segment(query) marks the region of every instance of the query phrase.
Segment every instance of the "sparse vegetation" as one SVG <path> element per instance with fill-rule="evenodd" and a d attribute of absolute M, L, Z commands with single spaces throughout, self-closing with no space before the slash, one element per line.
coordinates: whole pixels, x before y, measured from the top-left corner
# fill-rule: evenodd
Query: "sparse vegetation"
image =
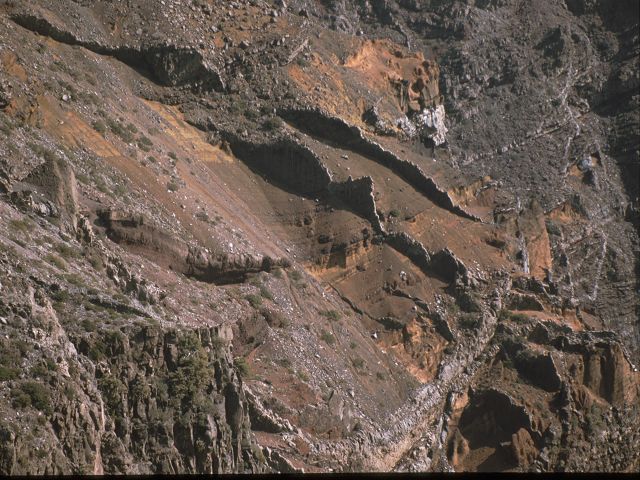
<path fill-rule="evenodd" d="M 335 344 L 335 339 L 334 335 L 330 333 L 325 330 L 322 330 L 321 333 L 320 337 L 322 341 L 323 341 L 329 345 L 331 345 Z"/>
<path fill-rule="evenodd" d="M 203 210 L 199 210 L 195 215 L 195 218 L 205 223 L 209 221 L 209 217 L 207 213 Z"/>
<path fill-rule="evenodd" d="M 327 310 L 325 311 L 321 311 L 320 314 L 321 315 L 332 321 L 338 321 L 341 317 L 341 313 L 335 310 Z"/>
<path fill-rule="evenodd" d="M 58 268 L 58 269 L 65 270 L 67 269 L 67 265 L 65 261 L 57 255 L 55 254 L 49 254 L 44 257 L 44 260 Z"/>
<path fill-rule="evenodd" d="M 254 294 L 249 294 L 245 296 L 245 299 L 250 303 L 253 308 L 259 308 L 262 304 L 262 297 L 258 295 Z"/>
<path fill-rule="evenodd" d="M 271 292 L 269 291 L 267 287 L 263 286 L 261 286 L 260 289 L 260 294 L 262 298 L 273 301 L 273 296 Z"/>
<path fill-rule="evenodd" d="M 68 245 L 63 243 L 58 243 L 55 248 L 56 252 L 64 259 L 66 260 L 79 257 L 79 252 L 74 248 Z"/>
<path fill-rule="evenodd" d="M 21 408 L 32 406 L 46 414 L 51 414 L 52 410 L 50 401 L 51 395 L 50 389 L 46 386 L 38 382 L 32 381 L 27 381 L 12 389 L 11 394 L 14 407 Z"/>
<path fill-rule="evenodd" d="M 281 128 L 283 124 L 283 121 L 278 117 L 268 117 L 263 123 L 263 128 L 268 131 L 273 131 Z"/>
<path fill-rule="evenodd" d="M 298 270 L 292 270 L 287 272 L 288 274 L 289 279 L 295 282 L 302 280 L 303 276 Z"/>
<path fill-rule="evenodd" d="M 106 121 L 106 125 L 111 131 L 113 133 L 119 137 L 126 143 L 131 143 L 134 139 L 134 134 L 118 121 L 107 117 Z"/>
<path fill-rule="evenodd" d="M 171 191 L 169 192 L 174 192 L 178 191 L 180 187 L 178 183 L 174 180 L 170 180 L 167 184 L 167 190 Z"/>
<path fill-rule="evenodd" d="M 0 365 L 0 382 L 16 379 L 18 377 L 20 370 L 16 368 L 8 366 L 2 365 Z"/>
<path fill-rule="evenodd" d="M 95 131 L 99 133 L 100 135 L 104 136 L 105 133 L 107 133 L 107 127 L 105 124 L 102 120 L 95 120 L 91 125 Z"/>
<path fill-rule="evenodd" d="M 250 368 L 245 358 L 241 357 L 236 357 L 234 360 L 234 365 L 238 373 L 241 377 L 246 377 L 248 376 L 250 372 Z"/>
<path fill-rule="evenodd" d="M 259 311 L 265 320 L 271 327 L 278 328 L 286 328 L 290 324 L 289 320 L 282 315 L 278 312 L 274 310 L 267 308 L 263 308 Z"/>
<path fill-rule="evenodd" d="M 146 152 L 150 151 L 151 147 L 153 146 L 153 142 L 147 137 L 145 135 L 141 135 L 138 140 L 137 143 L 138 147 L 142 150 Z"/>
<path fill-rule="evenodd" d="M 28 219 L 16 220 L 15 219 L 9 221 L 8 225 L 10 230 L 16 233 L 24 234 L 28 234 L 34 226 L 32 222 Z"/>
<path fill-rule="evenodd" d="M 466 330 L 472 330 L 477 329 L 480 325 L 481 319 L 475 314 L 462 314 L 458 319 L 458 324 L 459 328 Z"/>
<path fill-rule="evenodd" d="M 515 313 L 505 309 L 504 309 L 499 312 L 498 319 L 501 321 L 511 321 L 519 323 L 525 322 L 530 318 L 526 315 L 521 313 Z"/>

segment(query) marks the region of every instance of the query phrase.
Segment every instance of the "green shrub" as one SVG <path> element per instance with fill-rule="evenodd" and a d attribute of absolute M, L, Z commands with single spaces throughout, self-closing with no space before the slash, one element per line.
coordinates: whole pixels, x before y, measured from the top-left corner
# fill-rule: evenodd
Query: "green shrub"
<path fill-rule="evenodd" d="M 0 382 L 3 381 L 12 380 L 17 378 L 20 372 L 21 371 L 16 368 L 3 365 L 0 365 Z"/>
<path fill-rule="evenodd" d="M 329 320 L 336 321 L 340 319 L 341 315 L 338 311 L 334 310 L 327 310 L 325 311 L 321 311 L 320 314 L 321 315 L 329 319 Z"/>
<path fill-rule="evenodd" d="M 520 313 L 512 313 L 511 316 L 511 320 L 515 322 L 520 322 L 520 323 L 528 321 L 529 317 L 527 315 Z"/>
<path fill-rule="evenodd" d="M 205 384 L 213 375 L 209 362 L 208 354 L 202 346 L 200 340 L 194 332 L 189 332 L 179 339 L 178 344 L 180 354 L 178 360 L 178 365 L 176 370 L 169 375 L 169 382 L 170 392 L 178 402 L 184 401 L 193 402 L 198 396 L 198 394 Z"/>
<path fill-rule="evenodd" d="M 262 304 L 262 297 L 258 295 L 253 294 L 249 294 L 245 296 L 245 299 L 250 303 L 253 308 L 257 308 L 261 306 Z"/>
<path fill-rule="evenodd" d="M 244 377 L 248 376 L 250 372 L 250 368 L 245 358 L 242 357 L 238 357 L 234 359 L 234 365 L 240 377 Z"/>
<path fill-rule="evenodd" d="M 521 323 L 526 321 L 530 318 L 526 315 L 521 313 L 515 313 L 505 309 L 499 311 L 498 319 L 501 321 L 506 321 L 508 320 Z"/>
<path fill-rule="evenodd" d="M 320 337 L 326 344 L 332 345 L 336 342 L 334 335 L 322 329 Z"/>
<path fill-rule="evenodd" d="M 399 217 L 400 216 L 400 212 L 396 209 L 392 209 L 389 213 L 389 216 L 395 218 Z"/>
<path fill-rule="evenodd" d="M 464 314 L 459 317 L 458 322 L 459 328 L 467 330 L 472 330 L 478 328 L 480 324 L 480 319 L 476 315 L 472 314 Z"/>
<path fill-rule="evenodd" d="M 51 396 L 51 392 L 48 387 L 38 382 L 32 381 L 27 381 L 11 391 L 13 399 L 14 406 L 24 408 L 30 405 L 39 410 L 47 414 L 51 414 L 52 410 L 50 400 Z"/>
<path fill-rule="evenodd" d="M 260 289 L 260 295 L 265 299 L 273 301 L 273 296 L 271 292 L 264 286 L 261 286 Z"/>
<path fill-rule="evenodd" d="M 25 219 L 21 220 L 9 220 L 9 229 L 14 232 L 24 234 L 28 234 L 34 225 L 29 219 Z"/>
<path fill-rule="evenodd" d="M 102 394 L 108 408 L 113 411 L 118 411 L 122 402 L 122 397 L 127 390 L 126 385 L 113 375 L 108 375 L 98 380 L 98 386 Z"/>
<path fill-rule="evenodd" d="M 198 210 L 195 215 L 195 218 L 205 223 L 209 221 L 209 217 L 207 213 L 203 210 Z"/>
<path fill-rule="evenodd" d="M 107 130 L 107 127 L 105 123 L 101 120 L 97 120 L 93 122 L 92 123 L 92 127 L 99 133 L 104 136 Z"/>
<path fill-rule="evenodd" d="M 260 312 L 269 326 L 276 328 L 286 328 L 289 324 L 289 320 L 283 316 L 277 311 L 266 308 L 261 308 Z"/>
<path fill-rule="evenodd" d="M 290 270 L 292 271 L 288 271 L 288 276 L 292 281 L 296 282 L 300 281 L 303 277 L 303 275 L 297 270 Z"/>
<path fill-rule="evenodd" d="M 268 131 L 273 131 L 278 129 L 282 127 L 283 123 L 281 119 L 278 117 L 268 117 L 263 123 L 263 128 Z"/>
<path fill-rule="evenodd" d="M 174 180 L 170 180 L 167 184 L 167 190 L 171 191 L 169 192 L 174 192 L 178 191 L 180 187 L 178 183 Z"/>
<path fill-rule="evenodd" d="M 133 133 L 129 131 L 126 127 L 116 120 L 110 119 L 110 118 L 106 120 L 107 125 L 112 132 L 119 137 L 126 143 L 131 143 L 134 139 Z"/>
<path fill-rule="evenodd" d="M 79 252 L 74 248 L 63 243 L 56 244 L 55 250 L 65 259 L 75 258 L 79 257 Z"/>
<path fill-rule="evenodd" d="M 357 369 L 361 369 L 363 368 L 365 363 L 363 359 L 358 357 L 352 360 L 352 365 Z"/>
<path fill-rule="evenodd" d="M 62 270 L 66 271 L 67 267 L 66 263 L 63 259 L 58 256 L 54 254 L 49 254 L 44 257 L 44 260 Z"/>

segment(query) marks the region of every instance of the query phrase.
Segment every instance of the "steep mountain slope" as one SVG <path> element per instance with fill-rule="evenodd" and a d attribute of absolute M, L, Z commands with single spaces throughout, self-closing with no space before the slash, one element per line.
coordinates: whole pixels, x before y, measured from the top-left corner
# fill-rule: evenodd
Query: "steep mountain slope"
<path fill-rule="evenodd" d="M 0 472 L 5 473 L 150 473 L 283 471 L 632 471 L 638 469 L 640 362 L 638 211 L 639 139 L 638 2 L 543 1 L 177 1 L 28 0 L 0 3 L 0 330 Z"/>

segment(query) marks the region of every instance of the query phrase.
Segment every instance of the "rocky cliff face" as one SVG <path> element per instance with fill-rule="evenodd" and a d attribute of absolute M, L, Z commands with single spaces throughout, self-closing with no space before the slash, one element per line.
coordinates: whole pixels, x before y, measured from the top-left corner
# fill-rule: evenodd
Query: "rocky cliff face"
<path fill-rule="evenodd" d="M 638 276 L 638 2 L 572 1 L 234 1 L 145 1 L 4 0 L 0 12 L 0 473 L 12 474 L 399 471 L 636 471 L 640 466 L 637 450 L 640 343 Z"/>

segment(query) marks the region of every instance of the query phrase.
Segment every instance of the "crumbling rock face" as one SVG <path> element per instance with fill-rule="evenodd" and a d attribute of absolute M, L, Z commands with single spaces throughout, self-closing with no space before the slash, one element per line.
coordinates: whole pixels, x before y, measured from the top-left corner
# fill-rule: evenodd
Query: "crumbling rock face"
<path fill-rule="evenodd" d="M 32 319 L 37 325 L 23 339 L 27 351 L 37 346 L 39 353 L 35 360 L 56 359 L 55 370 L 40 374 L 41 380 L 12 379 L 9 384 L 14 391 L 22 391 L 33 399 L 34 416 L 5 418 L 1 427 L 0 465 L 4 474 L 153 473 L 245 471 L 261 471 L 255 455 L 241 382 L 234 370 L 229 353 L 230 329 L 223 326 L 188 331 L 164 330 L 151 324 L 130 328 L 102 330 L 87 334 L 67 334 L 67 319 L 59 318 L 45 292 L 39 288 L 16 284 L 3 296 L 2 307 L 6 329 L 13 331 Z M 35 450 L 32 440 L 20 433 L 24 423 L 39 439 Z M 15 296 L 26 286 L 27 296 Z M 21 311 L 21 317 L 11 311 Z"/>
<path fill-rule="evenodd" d="M 187 274 L 202 281 L 220 284 L 231 283 L 238 283 L 244 281 L 248 275 L 260 272 L 268 272 L 275 268 L 288 264 L 287 259 L 277 260 L 273 259 L 267 256 L 259 258 L 249 255 L 230 255 L 224 254 L 212 255 L 201 249 L 195 248 L 191 248 L 186 258 L 187 270 Z"/>
<path fill-rule="evenodd" d="M 350 176 L 346 182 L 332 182 L 329 187 L 329 192 L 342 200 L 349 208 L 363 217 L 370 221 L 378 233 L 382 233 L 384 231 L 378 215 L 373 192 L 373 180 L 369 177 L 365 177 L 354 179 Z"/>
<path fill-rule="evenodd" d="M 340 119 L 331 116 L 317 108 L 315 109 L 284 109 L 279 112 L 281 116 L 302 130 L 325 140 L 331 144 L 336 144 L 355 151 L 390 169 L 427 197 L 443 208 L 467 218 L 478 219 L 454 203 L 450 196 L 438 186 L 434 180 L 426 175 L 419 166 L 407 160 L 400 158 L 394 153 L 387 150 L 378 143 L 368 137 L 364 132 Z"/>
<path fill-rule="evenodd" d="M 330 174 L 312 151 L 290 139 L 285 139 L 274 143 L 256 144 L 237 138 L 230 138 L 229 143 L 234 154 L 259 172 L 266 173 L 273 180 L 286 189 L 305 196 L 313 196 L 326 190 L 331 180 Z"/>
<path fill-rule="evenodd" d="M 427 108 L 415 115 L 415 120 L 416 126 L 422 137 L 426 140 L 431 140 L 434 146 L 439 146 L 445 143 L 447 130 L 445 123 L 445 109 L 443 104 L 433 108 Z"/>
<path fill-rule="evenodd" d="M 23 208 L 29 209 L 43 216 L 57 217 L 64 221 L 68 226 L 69 231 L 74 232 L 77 226 L 78 199 L 75 175 L 70 166 L 56 155 L 49 152 L 45 156 L 44 162 L 29 173 L 29 175 L 21 181 L 12 185 L 11 197 L 14 202 Z"/>
<path fill-rule="evenodd" d="M 638 69 L 637 2 L 492 0 L 471 2 L 373 1 L 186 2 L 25 0 L 0 6 L 0 304 L 0 473 L 44 474 L 384 471 L 635 471 L 640 467 L 638 407 L 637 183 Z"/>
<path fill-rule="evenodd" d="M 112 56 L 133 68 L 149 78 L 154 82 L 163 86 L 189 86 L 196 90 L 203 91 L 224 89 L 224 85 L 218 72 L 212 67 L 207 65 L 199 52 L 191 49 L 168 44 L 162 45 L 151 45 L 129 46 L 124 45 L 112 46 L 95 39 L 80 39 L 70 32 L 59 28 L 44 18 L 28 14 L 15 14 L 10 17 L 17 24 L 32 31 L 52 38 L 60 42 L 72 45 L 79 45 L 101 55 Z"/>

